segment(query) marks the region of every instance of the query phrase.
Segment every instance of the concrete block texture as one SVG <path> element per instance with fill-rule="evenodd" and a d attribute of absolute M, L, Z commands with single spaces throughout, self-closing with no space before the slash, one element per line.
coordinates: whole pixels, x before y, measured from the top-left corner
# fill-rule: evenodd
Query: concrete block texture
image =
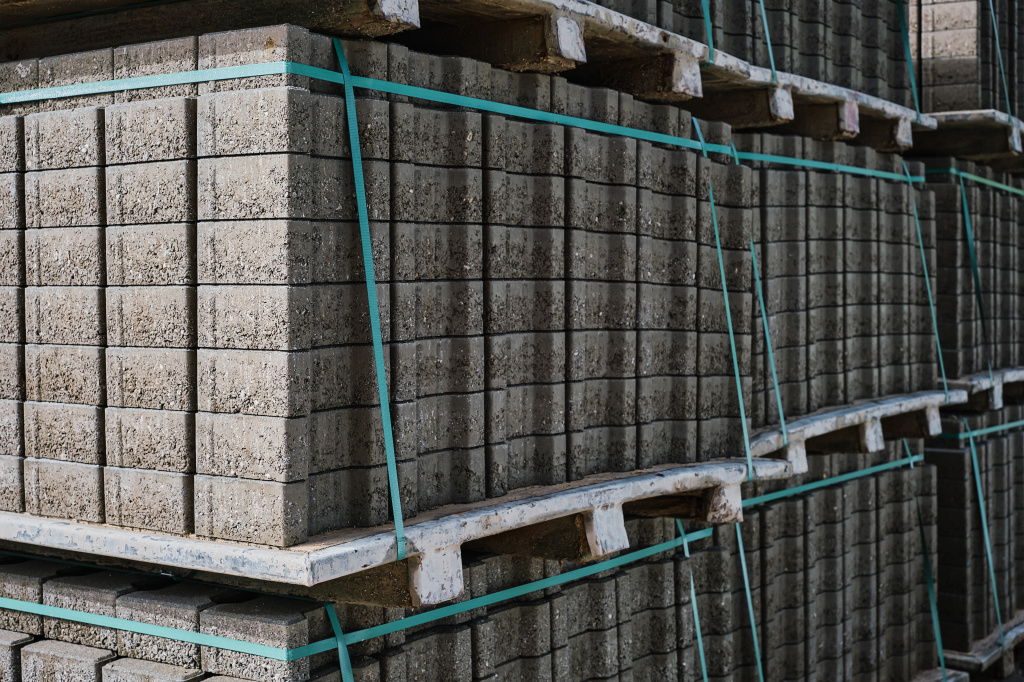
<path fill-rule="evenodd" d="M 31 636 L 15 632 L 0 630 L 0 675 L 4 679 L 14 682 L 21 682 L 21 649 L 34 640 Z"/>
<path fill-rule="evenodd" d="M 117 617 L 144 623 L 159 625 L 199 633 L 201 612 L 222 602 L 239 600 L 244 598 L 242 593 L 209 585 L 200 585 L 177 582 L 167 587 L 154 590 L 143 590 L 127 594 L 118 598 L 116 604 Z M 192 669 L 200 669 L 200 647 L 195 644 L 125 631 L 117 631 L 117 653 L 122 656 Z"/>
<path fill-rule="evenodd" d="M 24 461 L 22 457 L 9 455 L 0 455 L 0 505 L 0 511 L 19 512 L 24 511 L 24 490 L 23 467 Z"/>
<path fill-rule="evenodd" d="M 104 427 L 105 461 L 108 466 L 189 473 L 195 470 L 195 432 L 196 416 L 193 412 L 176 411 L 161 409 L 143 409 L 108 407 L 103 410 Z"/>
<path fill-rule="evenodd" d="M 104 289 L 97 287 L 72 286 L 68 287 L 27 287 L 24 291 L 26 339 L 31 344 L 60 344 L 90 346 L 103 346 L 106 342 L 104 307 Z"/>
<path fill-rule="evenodd" d="M 150 661 L 129 659 L 120 659 L 106 664 L 102 669 L 102 682 L 190 682 L 197 680 L 204 679 L 204 674 L 201 670 L 169 665 Z"/>
<path fill-rule="evenodd" d="M 81 568 L 75 569 L 66 564 L 37 560 L 20 560 L 10 557 L 5 557 L 6 563 L 0 566 L 0 594 L 5 598 L 39 604 L 43 603 L 43 584 L 49 580 L 62 576 L 85 572 Z M 0 609 L 0 625 L 4 630 L 33 635 L 43 635 L 43 621 L 42 616 L 25 612 L 6 609 Z"/>
<path fill-rule="evenodd" d="M 122 225 L 189 222 L 196 220 L 196 164 L 192 159 L 107 166 L 105 170 L 105 214 L 107 223 L 111 225 Z"/>
<path fill-rule="evenodd" d="M 116 655 L 109 650 L 52 640 L 48 640 L 25 646 L 22 650 L 22 682 L 60 682 L 73 680 L 84 682 L 102 682 L 101 670 L 105 664 L 115 659 Z"/>
<path fill-rule="evenodd" d="M 0 173 L 0 229 L 5 230 L 23 229 L 25 224 L 24 201 L 24 175 L 19 172 Z"/>
<path fill-rule="evenodd" d="M 188 223 L 174 224 L 114 226 L 107 227 L 104 233 L 106 276 L 106 282 L 109 287 L 168 286 L 194 284 L 196 275 L 196 229 L 194 224 Z"/>
<path fill-rule="evenodd" d="M 27 115 L 24 120 L 25 169 L 29 171 L 101 166 L 104 162 L 104 109 L 99 107 L 90 107 L 48 112 Z"/>
<path fill-rule="evenodd" d="M 145 348 L 109 348 L 105 352 L 107 402 L 112 406 L 183 411 L 195 409 L 195 351 L 184 349 Z"/>
<path fill-rule="evenodd" d="M 87 167 L 30 172 L 25 174 L 25 205 L 26 227 L 33 228 L 101 226 L 105 223 L 104 176 L 102 168 Z"/>
<path fill-rule="evenodd" d="M 266 596 L 235 604 L 223 604 L 203 611 L 200 615 L 200 632 L 284 648 L 292 648 L 312 643 L 330 636 L 332 631 L 324 607 L 316 603 Z M 328 662 L 330 654 L 322 654 L 295 661 L 281 661 L 209 647 L 202 647 L 202 667 L 205 672 L 239 677 L 243 679 L 272 682 L 304 682 L 311 679 L 311 671 Z"/>
<path fill-rule="evenodd" d="M 104 409 L 96 406 L 50 402 L 29 402 L 24 403 L 24 450 L 26 457 L 92 464 L 103 464 L 105 451 L 104 423 Z"/>
<path fill-rule="evenodd" d="M 107 342 L 109 346 L 124 346 L 166 348 L 194 348 L 196 337 L 196 295 L 194 287 L 182 286 L 144 286 L 118 287 L 110 286 L 105 289 L 105 318 L 107 322 Z"/>
<path fill-rule="evenodd" d="M 148 530 L 155 530 L 179 534 L 189 534 L 193 528 L 193 478 L 189 474 L 107 466 L 103 468 L 104 490 L 104 505 L 106 521 L 115 525 Z"/>
<path fill-rule="evenodd" d="M 28 400 L 46 402 L 59 402 L 92 405 L 103 405 L 105 401 L 105 374 L 104 349 L 98 346 L 40 345 L 30 344 L 25 347 L 26 396 Z"/>
<path fill-rule="evenodd" d="M 111 165 L 169 161 L 194 158 L 196 153 L 196 99 L 188 97 L 149 99 L 106 107 L 104 111 L 105 139 L 105 165 Z"/>
<path fill-rule="evenodd" d="M 104 522 L 102 466 L 75 462 L 27 458 L 24 463 L 25 489 L 25 510 L 32 515 L 62 518 L 80 521 Z"/>
<path fill-rule="evenodd" d="M 307 539 L 310 513 L 307 481 L 285 483 L 203 475 L 196 475 L 194 479 L 195 533 L 201 536 L 242 541 L 275 546 L 287 546 L 301 542 Z"/>
<path fill-rule="evenodd" d="M 115 616 L 116 598 L 139 589 L 152 589 L 167 583 L 165 578 L 113 571 L 102 571 L 80 575 L 54 578 L 43 584 L 43 604 L 54 607 L 111 617 Z M 48 639 L 111 650 L 116 648 L 117 630 L 62 619 L 43 616 L 43 635 Z"/>
<path fill-rule="evenodd" d="M 104 272 L 104 238 L 103 229 L 96 227 L 41 229 L 26 230 L 24 237 L 24 259 L 25 283 L 31 286 L 100 286 L 105 285 Z"/>

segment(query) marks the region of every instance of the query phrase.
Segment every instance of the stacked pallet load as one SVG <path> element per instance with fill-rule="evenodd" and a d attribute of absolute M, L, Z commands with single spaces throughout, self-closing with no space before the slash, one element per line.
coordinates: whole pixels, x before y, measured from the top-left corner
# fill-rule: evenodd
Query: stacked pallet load
<path fill-rule="evenodd" d="M 989 166 L 926 112 L 979 86 L 972 109 L 1004 94 L 985 8 L 896 2 L 596 3 L 513 0 L 498 9 L 487 3 L 342 3 L 328 14 L 286 0 L 247 12 L 194 5 L 188 20 L 167 19 L 167 7 L 112 7 L 74 17 L 19 6 L 0 27 L 0 215 L 0 680 L 329 682 L 431 680 L 966 680 L 966 672 L 1010 676 L 1024 629 L 1018 582 L 1024 539 L 1017 520 L 1024 377 L 1016 337 L 1022 312 L 1015 224 L 1024 195 L 1011 160 Z M 931 49 L 973 30 L 975 53 L 939 56 L 965 79 L 941 91 Z M 1015 7 L 997 7 L 1003 61 L 1016 73 Z M 141 16 L 139 44 L 119 45 L 117 26 Z M 912 90 L 906 43 L 922 55 L 921 93 Z"/>

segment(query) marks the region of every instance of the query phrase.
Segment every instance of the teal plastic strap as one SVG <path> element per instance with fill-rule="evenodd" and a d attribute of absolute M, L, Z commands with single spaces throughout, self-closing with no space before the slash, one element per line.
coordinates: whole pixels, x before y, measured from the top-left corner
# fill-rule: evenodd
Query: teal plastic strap
<path fill-rule="evenodd" d="M 708 682 L 708 677 L 706 659 L 702 638 L 701 628 L 696 594 L 695 589 L 692 569 L 688 566 L 690 577 L 690 596 L 695 629 L 695 635 L 702 675 L 703 682 Z M 683 542 L 682 546 L 685 558 L 689 559 L 690 555 L 686 533 L 680 520 L 676 519 L 676 523 L 677 529 Z"/>
<path fill-rule="evenodd" d="M 973 473 L 978 501 L 989 571 L 993 593 L 993 599 L 997 618 L 999 625 L 1001 648 L 1005 651 L 1005 637 L 999 602 L 998 590 L 985 504 L 985 498 L 982 486 L 980 470 L 973 436 L 969 436 L 969 440 Z M 965 419 L 961 418 L 966 429 L 970 429 Z"/>
<path fill-rule="evenodd" d="M 764 0 L 759 0 L 760 11 L 771 68 L 772 74 L 772 78 L 771 85 L 774 86 L 777 82 L 777 75 L 770 33 L 769 26 L 764 5 Z"/>
<path fill-rule="evenodd" d="M 766 309 L 763 296 L 754 242 L 752 239 L 750 245 L 755 283 L 755 287 L 760 307 L 766 346 L 769 358 L 777 405 L 784 445 L 788 445 L 788 435 L 779 385 L 777 377 L 776 367 L 770 335 Z"/>
<path fill-rule="evenodd" d="M 926 175 L 942 175 L 949 174 L 961 178 L 967 179 L 977 183 L 989 186 L 1024 197 L 1024 190 L 970 173 L 953 168 L 926 169 Z"/>
<path fill-rule="evenodd" d="M 759 505 L 824 488 L 829 487 L 897 468 L 923 461 L 923 455 L 915 455 L 904 459 L 885 463 L 860 470 L 813 482 L 767 494 L 743 500 L 742 504 L 743 508 Z"/>
<path fill-rule="evenodd" d="M 720 240 L 720 236 L 712 184 L 709 177 L 709 202 L 711 210 L 719 269 L 721 280 L 731 354 L 734 372 L 743 438 L 748 470 L 748 481 L 753 481 L 753 464 L 743 395 L 742 382 L 740 373 L 733 326 L 722 250 Z M 704 157 L 708 156 L 707 147 L 698 120 L 693 118 L 693 125 L 703 150 Z"/>
<path fill-rule="evenodd" d="M 1024 426 L 1024 420 L 1020 420 L 975 430 L 969 430 L 963 433 L 944 433 L 939 435 L 938 438 L 957 439 L 962 440 L 971 437 L 978 437 L 1007 430 Z"/>
<path fill-rule="evenodd" d="M 907 12 L 910 11 L 905 0 L 899 0 L 898 12 L 899 16 L 899 21 L 905 56 L 915 109 L 917 116 L 917 122 L 921 121 L 921 114 L 917 88 L 916 83 L 916 78 L 911 47 L 909 39 L 909 33 Z"/>
<path fill-rule="evenodd" d="M 355 682 L 354 675 L 348 650 L 344 635 L 337 614 L 335 605 L 330 603 L 323 603 L 333 631 L 339 657 L 339 665 L 343 682 Z"/>
<path fill-rule="evenodd" d="M 705 25 L 706 39 L 709 47 L 710 57 L 707 64 L 713 65 L 715 62 L 715 55 L 716 53 L 713 38 L 713 27 L 710 14 L 709 0 L 701 0 L 702 10 Z"/>
<path fill-rule="evenodd" d="M 938 613 L 934 574 L 931 564 L 931 559 L 919 499 L 915 496 L 915 502 L 919 527 L 925 576 L 934 633 L 943 681 L 947 681 L 947 674 L 941 635 L 940 621 Z M 903 446 L 908 458 L 913 458 L 906 438 L 902 439 Z M 913 461 L 909 467 L 913 470 Z"/>
<path fill-rule="evenodd" d="M 454 604 L 438 608 L 397 621 L 345 634 L 344 639 L 347 644 L 353 644 L 425 624 L 475 609 L 491 605 L 578 580 L 679 548 L 687 541 L 680 537 L 656 545 L 582 567 L 565 573 Z M 688 534 L 687 539 L 691 541 L 710 538 L 713 530 L 709 528 Z"/>
<path fill-rule="evenodd" d="M 625 554 L 552 577 L 436 609 L 394 622 L 346 634 L 342 632 L 333 608 L 327 609 L 335 636 L 293 649 L 283 649 L 199 633 L 159 626 L 11 599 L 0 599 L 0 608 L 31 613 L 105 627 L 246 653 L 286 661 L 297 660 L 337 649 L 343 666 L 348 659 L 347 646 L 442 619 L 474 609 L 484 607 L 592 576 L 608 570 L 646 559 L 660 553 L 683 547 L 684 553 L 689 556 L 688 542 L 711 538 L 713 530 L 709 527 L 686 535 L 678 521 L 680 537 L 657 545 Z M 838 484 L 923 460 L 919 455 L 742 501 L 744 508 Z M 703 661 L 703 643 L 698 646 Z M 695 621 L 700 619 L 695 611 Z"/>
<path fill-rule="evenodd" d="M 949 403 L 949 391 L 937 321 L 937 316 L 932 293 L 926 254 L 924 246 L 918 211 L 916 205 L 916 200 L 912 197 L 911 204 L 917 235 L 926 287 L 926 289 L 936 346 L 938 360 L 947 404 Z M 906 161 L 902 161 L 906 177 L 912 193 L 913 191 L 913 184 Z"/>
<path fill-rule="evenodd" d="M 965 225 L 965 239 L 967 243 L 975 289 L 975 296 L 977 301 L 983 339 L 990 378 L 994 379 L 991 361 L 991 351 L 992 347 L 989 341 L 987 329 L 979 267 L 967 196 L 962 177 L 959 179 Z"/>
<path fill-rule="evenodd" d="M 369 305 L 369 311 L 376 377 L 388 473 L 390 498 L 395 528 L 398 561 L 406 557 L 406 543 L 390 409 L 390 395 L 388 389 L 384 356 L 372 250 L 372 242 L 369 226 L 356 106 L 351 76 L 340 40 L 335 38 L 333 42 L 345 82 L 347 127 L 351 150 L 352 163 L 366 287 Z"/>
<path fill-rule="evenodd" d="M 995 45 L 1002 83 L 1006 107 L 1006 111 L 1009 116 L 1013 117 L 1013 113 L 1010 101 L 1010 93 L 1000 44 L 998 20 L 993 2 L 989 0 L 990 14 L 994 33 Z"/>
<path fill-rule="evenodd" d="M 495 102 L 375 79 L 356 76 L 345 78 L 343 74 L 295 62 L 275 62 L 110 80 L 47 88 L 0 93 L 0 104 L 10 104 L 159 87 L 271 75 L 292 74 L 332 83 L 404 96 L 542 122 L 571 126 L 595 132 L 617 135 L 699 151 L 727 154 L 733 153 L 733 148 L 715 144 L 701 145 L 691 139 Z M 900 174 L 868 168 L 781 156 L 740 151 L 734 155 L 738 159 L 790 165 L 811 169 L 840 172 L 899 181 L 905 179 Z M 992 185 L 1024 195 L 1024 191 L 989 181 Z"/>
<path fill-rule="evenodd" d="M 323 640 L 312 644 L 290 649 L 285 649 L 239 640 L 163 626 L 144 623 L 119 618 L 8 598 L 0 598 L 0 608 L 7 609 L 117 630 L 181 641 L 201 646 L 211 647 L 284 661 L 294 661 L 333 649 L 333 640 Z"/>
<path fill-rule="evenodd" d="M 741 529 L 739 523 L 734 524 L 736 535 L 747 604 L 755 656 L 756 658 L 759 678 L 761 682 L 765 681 L 757 634 L 757 625 L 753 607 L 751 590 L 746 561 Z"/>

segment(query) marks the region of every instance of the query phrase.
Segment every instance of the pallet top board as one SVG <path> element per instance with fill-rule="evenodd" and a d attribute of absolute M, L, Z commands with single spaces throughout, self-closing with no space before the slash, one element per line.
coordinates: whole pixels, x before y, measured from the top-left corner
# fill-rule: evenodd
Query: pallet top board
<path fill-rule="evenodd" d="M 742 521 L 740 485 L 748 480 L 746 460 L 723 460 L 685 465 L 665 465 L 626 474 L 598 474 L 571 483 L 522 489 L 502 497 L 469 504 L 443 507 L 410 519 L 405 527 L 408 551 L 405 562 L 397 562 L 397 543 L 392 526 L 330 532 L 294 547 L 277 548 L 40 517 L 16 513 L 0 513 L 0 541 L 145 563 L 181 570 L 198 571 L 236 578 L 311 587 L 334 581 L 335 594 L 340 600 L 401 606 L 424 606 L 448 602 L 463 594 L 461 551 L 464 544 L 501 553 L 581 562 L 629 549 L 623 515 L 665 516 L 711 523 L 728 523 Z M 755 480 L 776 480 L 791 477 L 792 467 L 781 460 L 753 460 Z"/>
<path fill-rule="evenodd" d="M 936 128 L 936 119 L 886 100 L 793 74 L 779 72 L 773 87 L 771 71 L 717 50 L 712 65 L 708 45 L 583 0 L 345 0 L 336 4 L 315 0 L 183 0 L 137 7 L 124 0 L 0 0 L 0 46 L 0 62 L 107 47 L 127 35 L 139 42 L 286 22 L 335 35 L 382 36 L 402 32 L 402 41 L 424 50 L 476 58 L 510 70 L 561 73 L 580 82 L 623 90 L 645 100 L 682 103 L 699 117 L 727 122 L 739 129 L 772 127 L 775 131 L 807 135 L 820 139 L 853 139 L 883 151 L 902 151 L 913 145 L 912 132 Z"/>

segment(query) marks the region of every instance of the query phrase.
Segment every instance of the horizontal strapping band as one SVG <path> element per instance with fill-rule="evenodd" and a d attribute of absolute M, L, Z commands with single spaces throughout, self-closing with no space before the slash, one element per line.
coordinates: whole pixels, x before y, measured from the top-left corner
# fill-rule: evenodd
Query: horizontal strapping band
<path fill-rule="evenodd" d="M 942 168 L 938 169 L 930 169 L 926 170 L 926 175 L 932 175 L 949 174 L 999 189 L 1022 196 L 1024 196 L 1024 189 L 1017 188 L 1012 186 L 982 177 L 975 174 L 959 170 L 955 168 Z"/>
<path fill-rule="evenodd" d="M 357 643 L 449 617 L 474 609 L 490 605 L 591 576 L 675 549 L 689 542 L 710 538 L 714 529 L 709 528 L 693 532 L 666 542 L 582 567 L 565 573 L 411 616 L 402 620 L 348 633 L 342 636 L 346 645 Z M 0 598 L 0 607 L 50 617 L 218 648 L 285 661 L 292 661 L 333 650 L 338 646 L 337 638 L 332 637 L 301 647 L 285 649 L 184 630 L 17 600 Z M 742 501 L 745 508 L 804 493 L 922 461 L 923 454 L 898 460 Z"/>
<path fill-rule="evenodd" d="M 134 77 L 46 88 L 0 93 L 0 104 L 12 104 L 177 85 L 274 75 L 292 74 L 341 85 L 345 84 L 345 78 L 341 73 L 296 62 L 280 61 L 274 62 Z M 372 78 L 351 76 L 351 86 L 355 87 L 531 120 L 568 126 L 700 151 L 733 155 L 731 146 L 709 143 L 704 148 L 696 141 L 687 138 L 507 104 Z M 842 164 L 789 157 L 740 151 L 736 155 L 738 159 L 797 166 L 812 169 L 845 173 L 905 182 L 907 178 L 902 174 Z M 912 176 L 914 182 L 925 181 L 922 176 Z"/>
<path fill-rule="evenodd" d="M 91 613 L 18 600 L 0 597 L 0 608 L 71 621 L 95 626 L 147 635 L 259 656 L 281 661 L 294 661 L 334 649 L 333 640 L 325 640 L 301 647 L 286 649 L 218 636 Z"/>
<path fill-rule="evenodd" d="M 944 433 L 937 435 L 938 438 L 963 440 L 973 437 L 977 437 L 1015 428 L 1024 427 L 1024 419 L 1016 421 L 975 430 L 971 430 L 961 433 Z"/>

